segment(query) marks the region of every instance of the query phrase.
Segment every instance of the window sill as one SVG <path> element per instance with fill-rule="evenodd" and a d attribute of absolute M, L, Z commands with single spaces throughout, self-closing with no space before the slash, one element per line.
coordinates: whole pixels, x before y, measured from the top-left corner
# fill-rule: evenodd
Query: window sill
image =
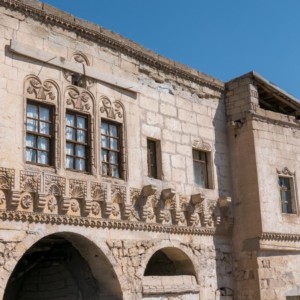
<path fill-rule="evenodd" d="M 37 164 L 29 162 L 26 161 L 25 169 L 26 168 L 28 170 L 39 171 L 47 169 L 47 170 L 51 172 L 55 172 L 56 170 L 57 169 L 53 166 L 49 165 Z"/>

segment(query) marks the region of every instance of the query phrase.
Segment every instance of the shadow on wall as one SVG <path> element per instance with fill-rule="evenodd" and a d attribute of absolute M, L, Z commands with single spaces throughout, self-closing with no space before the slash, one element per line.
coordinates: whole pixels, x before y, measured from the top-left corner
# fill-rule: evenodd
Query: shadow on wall
<path fill-rule="evenodd" d="M 215 292 L 215 300 L 234 300 L 233 273 L 233 264 L 231 240 L 231 234 L 232 230 L 231 225 L 231 221 L 224 219 L 217 227 L 217 232 L 229 231 L 229 237 L 219 235 L 215 235 L 214 238 L 216 268 L 217 284 L 217 288 Z M 228 132 L 225 109 L 225 105 L 224 94 L 223 97 L 218 104 L 213 122 L 215 133 L 215 150 L 214 163 L 216 167 L 216 175 L 219 192 L 219 197 L 231 197 L 231 186 L 232 184 L 231 179 L 230 164 L 228 138 Z"/>
<path fill-rule="evenodd" d="M 112 268 L 104 255 L 99 250 L 95 252 L 95 247 L 86 244 L 87 240 L 83 241 L 82 238 L 76 235 L 53 234 L 43 238 L 33 245 L 22 257 L 17 264 L 8 282 L 4 296 L 4 300 L 18 300 L 29 299 L 33 300 L 48 299 L 92 300 L 103 299 L 122 299 L 122 294 L 120 286 Z M 80 247 L 73 246 L 78 242 L 78 237 L 80 244 L 90 250 L 90 257 L 83 257 L 80 252 Z M 90 264 L 93 259 L 93 265 Z"/>

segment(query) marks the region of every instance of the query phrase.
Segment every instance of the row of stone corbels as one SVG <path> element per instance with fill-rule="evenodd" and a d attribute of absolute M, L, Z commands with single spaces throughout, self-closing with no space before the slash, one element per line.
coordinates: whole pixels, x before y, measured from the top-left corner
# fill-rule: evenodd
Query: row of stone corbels
<path fill-rule="evenodd" d="M 159 204 L 157 206 L 157 221 L 161 223 L 170 215 L 169 212 L 172 211 L 173 221 L 172 223 L 179 224 L 184 212 L 188 225 L 194 226 L 201 225 L 205 227 L 210 227 L 219 225 L 223 221 L 227 227 L 231 227 L 233 224 L 233 217 L 232 206 L 230 197 L 221 197 L 215 201 L 210 201 L 204 196 L 206 195 L 200 193 L 191 195 L 188 205 L 184 210 L 180 202 L 180 195 L 172 189 L 168 188 L 161 191 Z M 150 197 L 157 193 L 157 188 L 153 185 L 148 185 L 143 187 L 140 199 L 140 213 L 141 219 L 145 221 L 149 213 L 148 209 L 151 204 L 147 201 Z"/>

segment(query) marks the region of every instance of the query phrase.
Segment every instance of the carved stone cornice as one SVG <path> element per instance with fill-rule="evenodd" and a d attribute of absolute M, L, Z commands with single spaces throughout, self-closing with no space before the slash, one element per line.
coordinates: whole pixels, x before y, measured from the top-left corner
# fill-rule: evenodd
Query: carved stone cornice
<path fill-rule="evenodd" d="M 300 234 L 295 234 L 281 233 L 277 233 L 265 232 L 261 234 L 260 240 L 272 241 L 289 242 L 300 242 Z"/>
<path fill-rule="evenodd" d="M 20 12 L 26 15 L 39 20 L 44 23 L 54 25 L 74 32 L 78 35 L 84 38 L 117 50 L 124 54 L 134 58 L 140 62 L 162 71 L 162 72 L 209 87 L 222 92 L 224 89 L 224 84 L 220 81 L 216 79 L 180 64 L 160 56 L 121 36 L 94 24 L 83 21 L 58 10 L 56 13 L 52 7 L 51 13 L 47 12 L 47 7 L 42 3 L 37 1 L 35 6 L 16 0 L 0 0 L 0 5 L 12 10 Z"/>
<path fill-rule="evenodd" d="M 202 228 L 182 226 L 167 225 L 151 223 L 142 223 L 126 221 L 116 220 L 97 219 L 85 217 L 71 216 L 62 216 L 50 214 L 31 213 L 25 212 L 12 211 L 8 211 L 0 210 L 0 220 L 5 221 L 16 221 L 34 223 L 41 223 L 61 225 L 71 225 L 95 228 L 103 228 L 123 230 L 140 231 L 157 232 L 173 234 L 188 235 L 194 235 L 213 236 L 216 232 L 216 228 Z"/>

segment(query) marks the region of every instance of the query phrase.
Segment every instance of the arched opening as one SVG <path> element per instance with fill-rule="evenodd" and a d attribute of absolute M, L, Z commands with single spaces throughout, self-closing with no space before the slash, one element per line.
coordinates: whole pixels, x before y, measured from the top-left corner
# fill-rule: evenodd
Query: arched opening
<path fill-rule="evenodd" d="M 143 299 L 159 300 L 167 296 L 176 298 L 194 300 L 199 299 L 199 286 L 197 283 L 195 268 L 192 262 L 185 252 L 175 247 L 166 247 L 155 252 L 149 260 L 144 273 L 143 282 Z"/>
<path fill-rule="evenodd" d="M 56 299 L 73 300 L 119 299 L 123 299 L 120 286 L 112 267 L 108 260 L 96 245 L 81 236 L 74 234 L 65 234 L 61 233 L 47 236 L 37 242 L 27 250 L 17 264 L 8 282 L 4 296 L 4 300 L 52 300 Z"/>
<path fill-rule="evenodd" d="M 194 267 L 191 261 L 187 255 L 182 251 L 180 249 L 171 247 L 167 247 L 159 250 L 153 254 L 149 261 L 145 270 L 144 276 L 166 276 L 187 275 L 191 275 L 196 276 Z"/>

